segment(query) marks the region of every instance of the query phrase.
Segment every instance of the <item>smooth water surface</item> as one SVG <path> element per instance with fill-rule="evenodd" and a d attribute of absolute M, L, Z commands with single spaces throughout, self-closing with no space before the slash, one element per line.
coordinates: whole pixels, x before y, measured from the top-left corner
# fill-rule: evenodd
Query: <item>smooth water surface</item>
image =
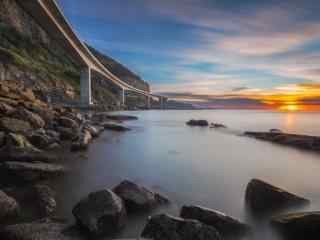
<path fill-rule="evenodd" d="M 308 210 L 320 210 L 320 154 L 309 152 L 257 140 L 238 135 L 247 130 L 257 130 L 266 131 L 272 128 L 278 128 L 288 132 L 301 134 L 320 135 L 320 113 L 285 113 L 261 111 L 229 110 L 202 110 L 200 111 L 152 111 L 130 112 L 126 114 L 139 116 L 139 120 L 125 123 L 134 130 L 126 133 L 118 133 L 107 131 L 91 145 L 88 153 L 82 153 L 68 162 L 73 170 L 73 174 L 66 176 L 59 184 L 62 192 L 59 198 L 61 211 L 69 216 L 72 222 L 71 210 L 75 203 L 90 192 L 104 188 L 110 188 L 124 179 L 129 179 L 167 195 L 172 202 L 170 207 L 163 209 L 158 209 L 157 212 L 168 212 L 174 215 L 178 215 L 180 207 L 184 204 L 196 204 L 215 209 L 238 218 L 255 226 L 255 239 L 278 239 L 265 224 L 261 225 L 247 215 L 244 206 L 244 194 L 247 183 L 253 178 L 259 178 L 298 194 L 310 199 L 313 203 Z M 148 214 L 130 217 L 127 227 L 119 237 L 137 237 L 143 228 Z M 228 126 L 228 130 L 217 130 L 208 128 L 188 127 L 184 123 L 191 118 L 198 119 L 206 119 L 211 122 L 222 123 Z"/>

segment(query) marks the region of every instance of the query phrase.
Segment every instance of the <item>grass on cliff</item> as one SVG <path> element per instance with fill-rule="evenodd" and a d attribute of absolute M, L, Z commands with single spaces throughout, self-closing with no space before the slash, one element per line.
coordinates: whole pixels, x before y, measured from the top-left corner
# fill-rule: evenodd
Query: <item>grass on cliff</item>
<path fill-rule="evenodd" d="M 47 76 L 53 79 L 61 79 L 66 81 L 77 90 L 80 88 L 80 76 L 79 69 L 71 62 L 67 56 L 60 55 L 43 45 L 33 43 L 29 37 L 23 35 L 12 28 L 0 22 L 0 61 L 6 63 L 10 63 L 22 69 L 31 71 L 42 76 Z"/>

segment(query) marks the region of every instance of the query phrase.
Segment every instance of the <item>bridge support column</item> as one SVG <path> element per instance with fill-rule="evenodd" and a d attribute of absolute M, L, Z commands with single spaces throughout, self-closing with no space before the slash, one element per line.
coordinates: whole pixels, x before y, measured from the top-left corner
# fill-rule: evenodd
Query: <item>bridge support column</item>
<path fill-rule="evenodd" d="M 150 109 L 151 107 L 151 98 L 152 97 L 148 96 L 146 98 L 146 105 L 147 109 Z"/>
<path fill-rule="evenodd" d="M 164 109 L 164 107 L 163 98 L 161 97 L 159 98 L 160 104 L 160 109 Z"/>
<path fill-rule="evenodd" d="M 92 104 L 92 100 L 91 83 L 91 71 L 90 67 L 86 67 L 82 69 L 80 75 L 80 97 L 81 105 L 85 107 L 87 107 L 91 105 Z"/>
<path fill-rule="evenodd" d="M 123 106 L 124 106 L 126 102 L 125 101 L 125 90 L 126 89 L 122 88 L 122 102 L 121 102 Z"/>

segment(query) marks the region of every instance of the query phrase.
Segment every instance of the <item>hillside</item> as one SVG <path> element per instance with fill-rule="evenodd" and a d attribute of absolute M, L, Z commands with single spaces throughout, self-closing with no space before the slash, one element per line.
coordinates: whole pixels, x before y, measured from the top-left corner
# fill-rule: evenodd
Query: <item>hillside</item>
<path fill-rule="evenodd" d="M 58 102 L 73 102 L 79 100 L 80 74 L 80 70 L 76 61 L 72 59 L 71 55 L 58 45 L 35 20 L 24 11 L 15 0 L 0 0 L 0 81 L 1 85 L 8 83 L 14 83 L 21 88 L 28 88 L 32 89 L 36 96 L 42 100 L 47 102 L 49 96 L 51 101 Z M 106 80 L 94 75 L 92 83 L 93 98 L 95 102 L 107 109 L 115 109 L 119 108 L 120 96 L 119 89 L 112 85 Z M 116 75 L 125 81 L 137 87 L 145 90 L 149 88 L 148 84 L 143 81 L 136 75 L 119 63 L 91 48 L 92 52 Z M 129 97 L 128 104 L 132 103 Z"/>

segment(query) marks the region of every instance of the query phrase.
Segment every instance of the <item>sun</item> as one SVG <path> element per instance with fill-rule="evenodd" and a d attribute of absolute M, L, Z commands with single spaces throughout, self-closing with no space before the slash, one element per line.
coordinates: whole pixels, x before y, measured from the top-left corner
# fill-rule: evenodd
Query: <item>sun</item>
<path fill-rule="evenodd" d="M 292 105 L 294 104 L 290 105 L 285 105 L 280 107 L 280 110 L 289 111 L 298 111 L 299 109 L 300 108 L 296 105 Z"/>

